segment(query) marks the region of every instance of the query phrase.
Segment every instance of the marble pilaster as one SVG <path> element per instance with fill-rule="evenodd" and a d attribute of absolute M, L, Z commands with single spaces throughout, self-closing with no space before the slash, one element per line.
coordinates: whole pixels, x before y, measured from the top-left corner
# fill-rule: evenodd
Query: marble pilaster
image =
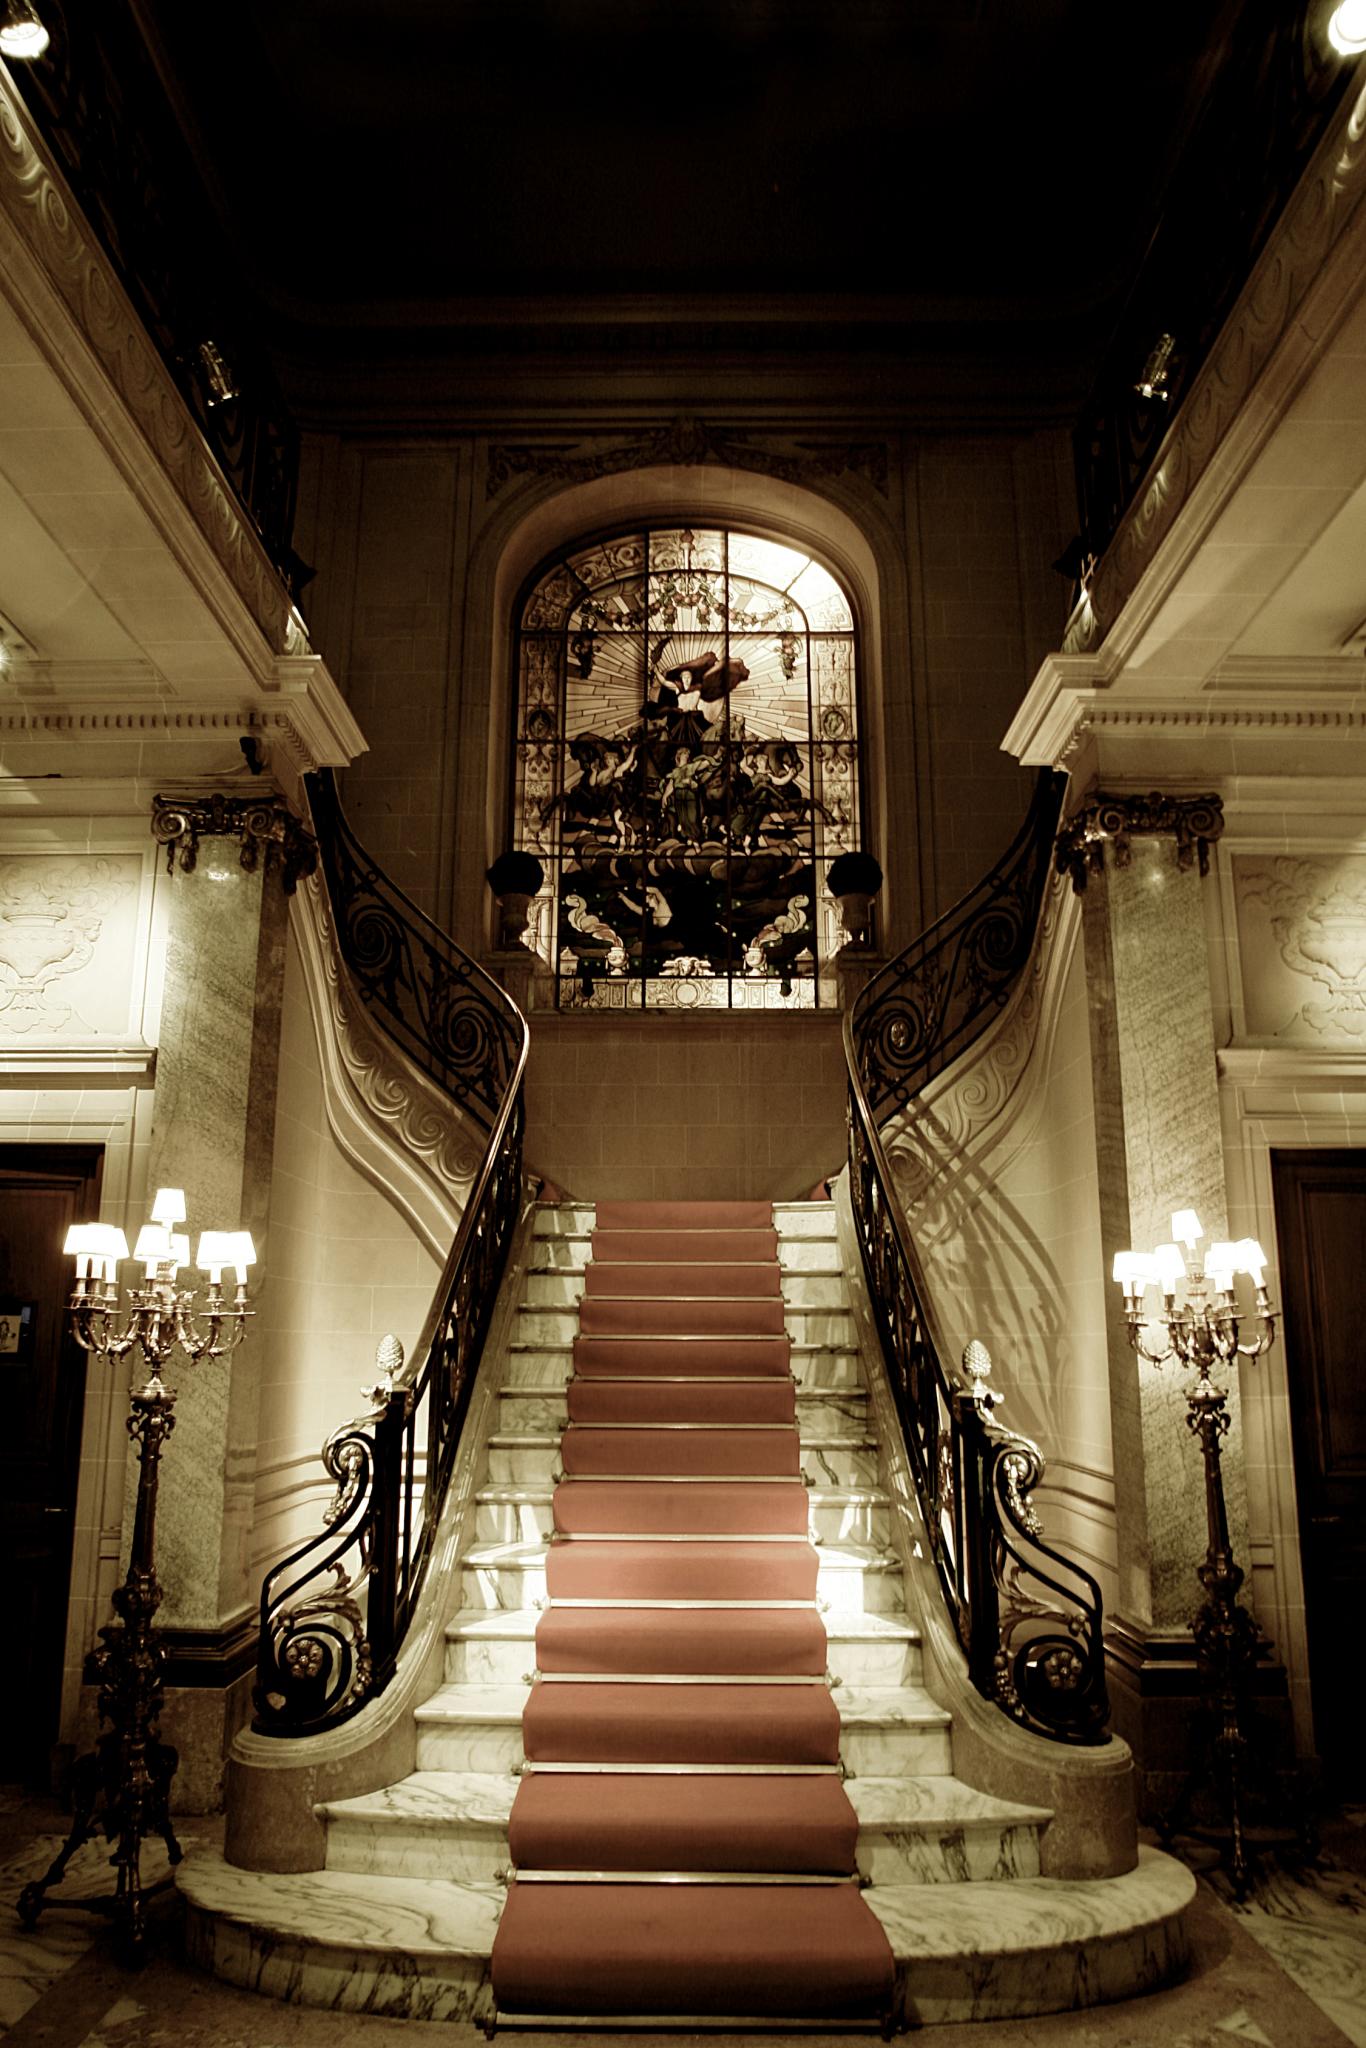
<path fill-rule="evenodd" d="M 273 863 L 250 874 L 240 867 L 236 842 L 206 840 L 196 870 L 166 877 L 166 959 L 148 1185 L 184 1188 L 188 1230 L 247 1228 L 254 1237 L 259 1262 L 249 1276 L 254 1306 L 260 1307 L 265 1261 L 286 921 L 285 901 Z M 257 1589 L 247 1574 L 253 1504 L 261 1339 L 251 1323 L 243 1342 L 230 1356 L 193 1365 L 177 1353 L 166 1376 L 177 1392 L 176 1425 L 162 1461 L 157 1521 L 157 1568 L 165 1593 L 160 1615 L 169 1654 L 164 1731 L 182 1752 L 176 1804 L 183 1810 L 203 1810 L 219 1804 L 225 1749 L 247 1709 Z"/>
<path fill-rule="evenodd" d="M 1084 919 L 1102 1238 L 1107 1269 L 1118 1249 L 1146 1249 L 1170 1240 L 1172 1211 L 1193 1206 L 1209 1240 L 1226 1237 L 1226 1201 L 1205 929 L 1198 872 L 1178 867 L 1173 840 L 1166 836 L 1135 836 L 1128 865 L 1117 865 L 1112 851 L 1085 891 Z M 1194 1570 L 1206 1553 L 1207 1533 L 1201 1457 L 1186 1424 L 1186 1372 L 1140 1362 L 1129 1345 L 1118 1287 L 1106 1291 L 1120 1598 L 1111 1620 L 1115 1728 L 1133 1745 L 1142 1777 L 1180 1769 L 1186 1754 L 1186 1723 L 1196 1684 L 1188 1625 L 1202 1598 Z M 1224 1475 L 1234 1552 L 1247 1567 L 1247 1515 L 1237 1374 L 1228 1383 L 1231 1426 L 1225 1443 Z"/>

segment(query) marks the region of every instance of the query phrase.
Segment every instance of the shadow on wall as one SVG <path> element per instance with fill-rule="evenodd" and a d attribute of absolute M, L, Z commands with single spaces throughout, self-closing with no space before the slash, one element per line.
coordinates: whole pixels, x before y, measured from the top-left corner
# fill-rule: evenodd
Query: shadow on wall
<path fill-rule="evenodd" d="M 953 1370 L 964 1345 L 975 1337 L 991 1352 L 1006 1425 L 1038 1440 L 1046 1456 L 1072 1435 L 1064 1407 L 1065 1389 L 1074 1376 L 1073 1344 L 1063 1313 L 1064 1279 L 1045 1245 L 1020 1210 L 1004 1197 L 997 1182 L 960 1149 L 933 1110 L 920 1104 L 908 1116 L 888 1148 L 891 1167 L 943 1330 L 956 1349 L 944 1365 Z"/>

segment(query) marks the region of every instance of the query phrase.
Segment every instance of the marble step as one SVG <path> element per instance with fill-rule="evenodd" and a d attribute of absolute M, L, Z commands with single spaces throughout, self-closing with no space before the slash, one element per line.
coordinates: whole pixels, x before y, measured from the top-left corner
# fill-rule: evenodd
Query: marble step
<path fill-rule="evenodd" d="M 820 1547 L 817 1586 L 818 1604 L 827 1615 L 850 1613 L 900 1614 L 904 1608 L 900 1563 L 886 1550 L 844 1542 L 832 1542 Z M 463 1556 L 461 1604 L 465 1611 L 534 1608 L 546 1598 L 544 1541 L 534 1540 L 523 1543 L 493 1543 L 476 1545 Z"/>
<path fill-rule="evenodd" d="M 572 1336 L 552 1341 L 524 1335 L 522 1326 L 528 1323 L 540 1324 L 545 1318 L 539 1313 L 520 1317 L 517 1333 L 510 1345 L 504 1388 L 563 1388 L 573 1369 Z M 791 1370 L 799 1391 L 863 1391 L 861 1364 L 853 1339 L 836 1343 L 791 1343 Z"/>
<path fill-rule="evenodd" d="M 530 1687 L 521 1684 L 442 1686 L 416 1710 L 416 1767 L 419 1772 L 466 1773 L 517 1776 L 523 1764 L 522 1715 Z"/>
<path fill-rule="evenodd" d="M 865 1884 L 884 1885 L 1005 1881 L 1039 1876 L 1040 1834 L 1052 1818 L 1050 1810 L 997 1799 L 948 1774 L 935 1776 L 859 1777 L 847 1780 L 846 1789 L 859 1821 L 856 1865 Z"/>
<path fill-rule="evenodd" d="M 891 1541 L 891 1503 L 880 1487 L 808 1487 L 808 1533 L 815 1544 L 850 1542 L 883 1549 Z M 553 1489 L 547 1485 L 511 1483 L 487 1485 L 476 1494 L 476 1542 L 525 1542 L 548 1539 L 553 1529 Z"/>
<path fill-rule="evenodd" d="M 284 2002 L 393 2018 L 485 2023 L 493 2016 L 487 1963 L 504 1897 L 503 1886 L 326 1870 L 285 1876 L 241 1870 L 210 1848 L 195 1848 L 177 1870 L 190 1961 L 222 1979 Z M 1183 1917 L 1195 1894 L 1195 1879 L 1183 1864 L 1154 1850 L 1142 1849 L 1134 1872 L 1092 1883 L 1021 1877 L 1009 1883 L 875 1884 L 862 1894 L 886 1928 L 897 1964 L 900 2025 L 999 2019 L 1070 2010 L 1148 1992 L 1178 1975 L 1189 1958 Z"/>
<path fill-rule="evenodd" d="M 529 1608 L 518 1610 L 463 1610 L 447 1626 L 446 1679 L 454 1684 L 527 1682 L 535 1665 L 534 1636 L 540 1610 Z M 828 1671 L 843 1686 L 897 1686 L 921 1681 L 922 1661 L 918 1631 L 901 1616 L 824 1615 L 828 1644 Z"/>
<path fill-rule="evenodd" d="M 314 1810 L 326 1825 L 326 1869 L 384 1876 L 431 1878 L 478 1884 L 505 1883 L 509 1866 L 508 1819 L 519 1779 L 512 1773 L 418 1772 L 392 1785 L 361 1796 L 320 1803 Z"/>
<path fill-rule="evenodd" d="M 841 1489 L 877 1487 L 879 1479 L 878 1453 L 875 1443 L 853 1439 L 800 1437 L 799 1445 L 802 1474 L 812 1486 Z M 488 1478 L 491 1486 L 519 1485 L 546 1486 L 563 1474 L 560 1434 L 495 1435 L 488 1442 Z"/>
<path fill-rule="evenodd" d="M 784 1273 L 803 1273 L 836 1276 L 843 1272 L 835 1240 L 803 1238 L 780 1238 L 778 1246 L 779 1264 Z M 530 1271 L 565 1273 L 580 1272 L 588 1265 L 592 1252 L 592 1239 L 590 1234 L 538 1237 Z"/>
<path fill-rule="evenodd" d="M 785 1312 L 785 1327 L 794 1345 L 833 1345 L 848 1350 L 856 1349 L 857 1339 L 853 1315 L 845 1308 L 787 1306 Z M 528 1296 L 519 1305 L 516 1342 L 534 1346 L 570 1346 L 580 1327 L 577 1303 L 568 1307 L 544 1306 Z M 568 1276 L 550 1276 L 558 1285 L 571 1286 Z"/>
<path fill-rule="evenodd" d="M 952 1772 L 950 1719 L 918 1685 L 839 1687 L 834 1694 L 841 1721 L 840 1755 L 845 1771 L 850 1777 L 944 1775 Z M 523 1760 L 521 1716 L 530 1688 L 523 1684 L 445 1684 L 416 1710 L 417 1737 L 416 1764 L 419 1771 L 498 1773 L 517 1771 Z"/>
<path fill-rule="evenodd" d="M 175 1880 L 184 1905 L 185 1948 L 189 1962 L 221 1979 L 290 2004 L 416 2020 L 484 2023 L 493 2013 L 488 1961 L 506 1893 L 502 1884 L 457 1882 L 322 1870 L 286 1875 L 242 1870 L 209 1848 L 195 1848 L 179 1866 Z"/>
<path fill-rule="evenodd" d="M 568 1202 L 560 1204 L 537 1204 L 532 1235 L 537 1239 L 580 1238 L 587 1239 L 595 1225 L 595 1209 L 593 1205 Z"/>
<path fill-rule="evenodd" d="M 773 1222 L 780 1238 L 826 1238 L 833 1242 L 838 1235 L 834 1201 L 817 1202 L 780 1202 L 772 1205 Z M 567 1199 L 558 1203 L 537 1203 L 532 1231 L 536 1237 L 589 1236 L 596 1226 L 597 1212 L 594 1204 Z"/>
<path fill-rule="evenodd" d="M 910 2027 L 955 2022 L 996 2020 L 1112 2002 L 1156 1989 L 1180 1975 L 1190 1958 L 1184 1916 L 1195 1897 L 1196 1879 L 1183 1863 L 1156 1850 L 1140 1847 L 1135 1870 L 1108 1880 L 1077 1881 L 1037 1878 L 999 1884 L 873 1885 L 862 1895 L 883 1924 L 896 1959 L 900 2024 Z M 1133 2038 L 1152 2038 L 1141 2024 Z"/>
<path fill-rule="evenodd" d="M 862 1389 L 805 1388 L 798 1391 L 796 1412 L 799 1432 L 804 1439 L 868 1440 L 867 1395 Z M 557 1434 L 567 1425 L 567 1405 L 563 1391 L 507 1385 L 501 1391 L 497 1431 L 498 1435 Z"/>
<path fill-rule="evenodd" d="M 832 1268 L 824 1272 L 785 1270 L 782 1276 L 781 1294 L 789 1309 L 848 1309 L 847 1292 L 842 1269 Z M 530 1309 L 560 1308 L 577 1304 L 584 1295 L 586 1268 L 550 1267 L 537 1263 L 528 1268 L 523 1306 Z M 627 1267 L 618 1268 L 609 1292 L 612 1298 L 630 1297 L 633 1292 Z M 713 1292 L 726 1298 L 734 1291 L 719 1285 Z M 641 1288 L 651 1300 L 660 1298 L 656 1290 Z"/>
<path fill-rule="evenodd" d="M 320 1804 L 315 1810 L 326 1825 L 327 1869 L 382 1876 L 425 1877 L 483 1884 L 504 1881 L 509 1865 L 508 1821 L 518 1781 L 513 1775 L 419 1772 L 370 1794 Z M 1047 1810 L 1014 1805 L 975 1791 L 949 1775 L 924 1778 L 861 1778 L 848 1781 L 848 1795 L 858 1818 L 857 1867 L 865 1883 L 896 1885 L 995 1881 L 1038 1876 L 1040 1830 L 1051 1818 Z"/>
<path fill-rule="evenodd" d="M 781 1242 L 784 1238 L 826 1239 L 832 1242 L 838 1237 L 834 1202 L 827 1201 L 804 1203 L 774 1203 L 773 1208 L 774 1224 Z"/>

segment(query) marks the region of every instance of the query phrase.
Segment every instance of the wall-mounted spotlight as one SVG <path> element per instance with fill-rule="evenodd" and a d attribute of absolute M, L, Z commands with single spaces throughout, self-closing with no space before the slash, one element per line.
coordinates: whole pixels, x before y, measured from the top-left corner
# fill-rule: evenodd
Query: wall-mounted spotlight
<path fill-rule="evenodd" d="M 1171 359 L 1175 346 L 1175 337 L 1164 331 L 1155 343 L 1134 386 L 1135 393 L 1147 400 L 1154 400 L 1166 403 L 1171 395 L 1168 387 Z"/>
<path fill-rule="evenodd" d="M 1339 0 L 1327 24 L 1327 35 L 1332 46 L 1340 55 L 1353 56 L 1366 51 L 1366 0 Z"/>
<path fill-rule="evenodd" d="M 31 61 L 41 57 L 49 47 L 50 37 L 31 0 L 4 0 L 0 12 L 0 51 L 5 57 Z"/>

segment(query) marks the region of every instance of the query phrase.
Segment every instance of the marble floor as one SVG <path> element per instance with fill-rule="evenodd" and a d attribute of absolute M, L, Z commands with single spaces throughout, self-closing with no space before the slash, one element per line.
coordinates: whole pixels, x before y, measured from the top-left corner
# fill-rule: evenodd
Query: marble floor
<path fill-rule="evenodd" d="M 1217 1872 L 1202 1879 L 1191 1915 L 1192 1964 L 1182 1984 L 1123 2005 L 1043 2018 L 942 2029 L 946 2048 L 1231 2048 L 1243 2041 L 1265 2048 L 1366 2048 L 1366 1811 L 1344 1814 L 1327 1830 L 1319 1865 L 1300 1873 L 1272 1871 L 1245 1906 L 1236 1906 Z M 61 1838 L 62 1820 L 52 1804 L 0 1793 L 0 2031 L 6 2048 L 354 2048 L 413 2048 L 413 2023 L 281 2006 L 197 1974 L 178 1955 L 176 1898 L 168 1892 L 153 1903 L 154 1953 L 143 1971 L 129 1974 L 115 1959 L 102 1921 L 52 1909 L 32 1935 L 24 1932 L 8 1909 L 21 1884 L 44 1869 Z M 421 2028 L 421 2048 L 477 2048 L 484 2036 L 469 2025 L 435 2023 Z M 86 1851 L 76 1886 L 99 1890 L 108 1872 L 98 1851 Z M 221 1821 L 186 1822 L 185 1841 L 221 1839 Z M 621 2036 L 575 2035 L 583 2048 Z M 509 2036 L 534 2046 L 551 2036 Z"/>

